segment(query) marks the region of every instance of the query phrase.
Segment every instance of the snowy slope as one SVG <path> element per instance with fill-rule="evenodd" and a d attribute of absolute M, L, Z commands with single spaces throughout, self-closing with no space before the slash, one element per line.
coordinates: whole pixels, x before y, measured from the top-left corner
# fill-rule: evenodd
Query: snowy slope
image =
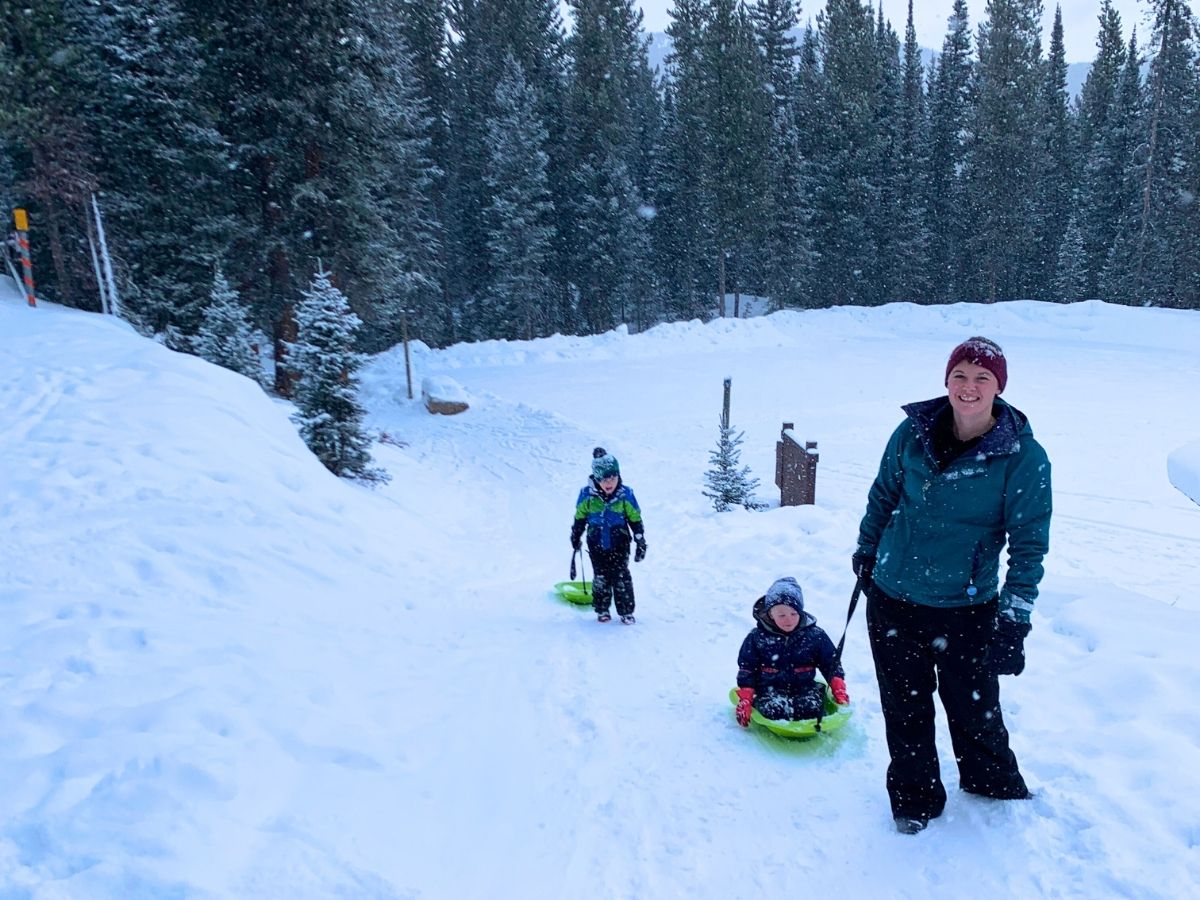
<path fill-rule="evenodd" d="M 2 503 L 10 563 L 0 582 L 3 709 L 0 731 L 0 782 L 8 813 L 0 829 L 0 897 L 717 898 L 813 893 L 899 897 L 1184 896 L 1200 879 L 1195 641 L 1200 625 L 1193 570 L 1200 543 L 1200 511 L 1165 479 L 1166 452 L 1197 437 L 1160 372 L 1196 376 L 1200 315 L 1094 304 L 835 310 L 572 339 L 417 349 L 414 376 L 450 376 L 474 404 L 466 415 L 434 418 L 405 397 L 401 352 L 378 356 L 362 375 L 372 425 L 406 444 L 376 447 L 394 482 L 377 492 L 333 479 L 305 452 L 281 404 L 243 379 L 145 341 L 115 320 L 45 306 L 32 310 L 0 297 L 0 451 L 7 462 Z M 1003 685 L 1015 747 L 1038 799 L 1007 805 L 954 794 L 946 814 L 916 839 L 893 833 L 882 783 L 886 754 L 861 612 L 849 628 L 845 661 L 856 718 L 837 739 L 803 748 L 736 728 L 726 698 L 753 599 L 778 575 L 795 574 L 820 622 L 839 637 L 850 587 L 848 559 L 868 485 L 901 403 L 937 393 L 948 348 L 976 331 L 1000 339 L 1010 356 L 1009 399 L 1029 414 L 1055 465 L 1056 519 L 1026 674 Z M 634 568 L 639 624 L 602 626 L 547 593 L 567 573 L 570 507 L 596 443 L 616 453 L 646 512 L 649 558 Z M 743 458 L 771 491 L 774 441 L 784 420 L 821 449 L 817 506 L 715 515 L 700 492 L 726 375 L 733 378 L 733 424 L 746 432 Z M 946 783 L 957 783 L 943 735 Z"/>

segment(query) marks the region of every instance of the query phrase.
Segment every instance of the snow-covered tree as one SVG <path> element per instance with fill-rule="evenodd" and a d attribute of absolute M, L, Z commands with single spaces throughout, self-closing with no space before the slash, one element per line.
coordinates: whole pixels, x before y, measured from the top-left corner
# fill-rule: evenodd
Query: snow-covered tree
<path fill-rule="evenodd" d="M 293 390 L 298 411 L 292 416 L 305 442 L 323 464 L 334 474 L 375 482 L 388 480 L 385 471 L 371 467 L 370 439 L 363 429 L 364 410 L 358 402 L 355 372 L 363 364 L 364 356 L 353 349 L 355 333 L 361 323 L 342 293 L 331 281 L 329 272 L 319 271 L 296 308 L 298 339 L 291 347 L 290 362 L 299 374 Z"/>
<path fill-rule="evenodd" d="M 553 211 L 547 180 L 546 132 L 535 112 L 535 101 L 518 62 L 511 55 L 495 92 L 497 113 L 488 130 L 490 156 L 486 168 L 486 180 L 492 196 L 486 217 L 492 279 L 491 289 L 480 297 L 473 319 L 481 338 L 527 339 L 547 334 L 553 291 L 550 276 L 553 230 L 549 222 Z"/>
<path fill-rule="evenodd" d="M 199 43 L 188 32 L 188 24 L 175 0 L 68 0 L 62 6 L 80 55 L 79 68 L 91 91 L 79 114 L 97 150 L 99 183 L 103 191 L 110 247 L 124 262 L 122 285 L 127 317 L 145 332 L 161 333 L 170 325 L 188 337 L 196 333 L 207 297 L 212 266 L 226 238 L 230 221 L 221 214 L 222 177 L 227 168 L 226 148 L 214 126 L 211 109 L 198 89 L 198 72 L 202 69 Z"/>
<path fill-rule="evenodd" d="M 749 466 L 740 466 L 740 446 L 743 441 L 743 433 L 734 434 L 732 426 L 722 415 L 719 423 L 720 433 L 717 448 L 709 454 L 711 468 L 706 472 L 704 481 L 706 488 L 702 493 L 712 500 L 715 511 L 723 512 L 738 504 L 749 510 L 762 508 L 763 504 L 753 496 L 759 484 L 759 480 L 751 476 Z"/>
<path fill-rule="evenodd" d="M 202 358 L 261 383 L 262 375 L 258 354 L 254 347 L 254 335 L 246 307 L 242 304 L 236 291 L 231 287 L 222 271 L 218 269 L 213 280 L 209 303 L 204 310 L 196 338 L 192 342 L 193 350 Z"/>
<path fill-rule="evenodd" d="M 1081 232 L 1076 219 L 1073 215 L 1069 222 L 1057 255 L 1055 281 L 1053 285 L 1053 299 L 1065 302 L 1087 299 L 1087 278 L 1086 253 Z"/>
<path fill-rule="evenodd" d="M 1061 8 L 1056 9 L 1042 87 L 1038 99 L 1040 120 L 1038 126 L 1038 150 L 1036 191 L 1034 260 L 1029 296 L 1035 299 L 1051 299 L 1057 280 L 1058 256 L 1072 212 L 1072 188 L 1077 171 L 1073 137 L 1074 123 L 1070 114 Z"/>
<path fill-rule="evenodd" d="M 971 107 L 970 88 L 973 68 L 967 6 L 965 0 L 955 0 L 941 52 L 929 77 L 929 143 L 926 188 L 927 225 L 930 236 L 929 254 L 932 300 L 947 301 L 962 298 L 966 274 L 965 251 L 970 220 L 962 176 L 966 154 L 966 139 Z"/>
<path fill-rule="evenodd" d="M 974 83 L 975 102 L 970 121 L 965 170 L 971 227 L 966 235 L 972 258 L 966 270 L 972 275 L 964 299 L 988 301 L 1016 299 L 1029 296 L 1035 279 L 1037 198 L 1031 187 L 1037 185 L 1038 169 L 1039 106 L 1035 101 L 1043 84 L 1040 35 L 1041 0 L 988 0 L 985 18 L 978 30 L 979 62 Z"/>

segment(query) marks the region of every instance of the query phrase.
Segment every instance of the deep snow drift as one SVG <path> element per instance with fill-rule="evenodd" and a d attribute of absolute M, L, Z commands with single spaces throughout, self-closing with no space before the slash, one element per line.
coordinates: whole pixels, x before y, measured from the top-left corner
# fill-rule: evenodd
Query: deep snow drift
<path fill-rule="evenodd" d="M 393 482 L 377 491 L 333 479 L 308 454 L 287 419 L 289 409 L 244 379 L 146 341 L 113 319 L 0 297 L 0 396 L 6 565 L 1 583 L 0 897 L 707 898 L 809 894 L 904 897 L 1184 897 L 1200 882 L 1198 663 L 1200 510 L 1167 479 L 1166 455 L 1200 437 L 1189 385 L 1199 376 L 1200 314 L 1088 303 L 843 309 L 661 327 L 645 334 L 417 349 L 414 377 L 452 377 L 473 403 L 465 415 L 435 418 L 406 398 L 401 351 L 379 356 L 362 374 L 371 424 L 399 443 L 375 447 Z M 1002 804 L 960 795 L 945 734 L 940 740 L 950 801 L 945 815 L 916 838 L 893 833 L 882 783 L 886 755 L 862 613 L 850 624 L 845 660 L 855 719 L 836 738 L 801 747 L 736 727 L 726 697 L 752 602 L 777 575 L 796 575 L 812 612 L 837 640 L 851 587 L 849 559 L 868 486 L 903 402 L 937 395 L 948 349 L 975 332 L 997 338 L 1010 356 L 1009 400 L 1028 414 L 1055 467 L 1052 546 L 1023 676 L 1003 681 L 1006 715 L 1035 801 Z M 612 450 L 645 509 L 650 554 L 634 568 L 639 624 L 603 625 L 548 593 L 567 573 L 570 510 L 596 443 Z M 715 514 L 701 493 L 726 375 L 733 378 L 733 425 L 746 432 L 742 456 L 772 498 L 774 444 L 783 420 L 820 447 L 816 506 Z"/>

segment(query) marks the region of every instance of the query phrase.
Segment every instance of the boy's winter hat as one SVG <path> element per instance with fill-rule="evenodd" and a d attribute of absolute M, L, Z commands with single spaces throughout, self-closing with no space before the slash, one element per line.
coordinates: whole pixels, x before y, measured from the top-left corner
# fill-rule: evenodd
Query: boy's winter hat
<path fill-rule="evenodd" d="M 598 481 L 607 477 L 620 474 L 619 465 L 617 459 L 606 451 L 603 447 L 596 447 L 593 451 L 592 473 L 594 478 Z"/>
<path fill-rule="evenodd" d="M 801 587 L 793 577 L 783 577 L 775 581 L 768 589 L 764 597 L 764 609 L 768 611 L 774 605 L 786 605 L 794 609 L 798 613 L 804 614 L 804 599 Z"/>
<path fill-rule="evenodd" d="M 948 385 L 949 376 L 955 366 L 964 361 L 980 366 L 990 371 L 997 380 L 999 392 L 1004 392 L 1007 380 L 1007 364 L 1003 350 L 997 343 L 985 337 L 974 336 L 959 344 L 952 352 L 947 363 L 944 383 Z"/>

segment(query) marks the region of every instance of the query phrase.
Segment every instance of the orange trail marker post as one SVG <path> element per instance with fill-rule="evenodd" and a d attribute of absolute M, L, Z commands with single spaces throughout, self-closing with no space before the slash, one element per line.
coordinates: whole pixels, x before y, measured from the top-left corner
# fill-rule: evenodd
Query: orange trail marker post
<path fill-rule="evenodd" d="M 25 209 L 17 207 L 14 211 L 14 221 L 18 251 L 22 270 L 21 274 L 25 289 L 29 306 L 37 307 L 32 272 L 32 265 L 28 235 L 28 217 Z"/>

